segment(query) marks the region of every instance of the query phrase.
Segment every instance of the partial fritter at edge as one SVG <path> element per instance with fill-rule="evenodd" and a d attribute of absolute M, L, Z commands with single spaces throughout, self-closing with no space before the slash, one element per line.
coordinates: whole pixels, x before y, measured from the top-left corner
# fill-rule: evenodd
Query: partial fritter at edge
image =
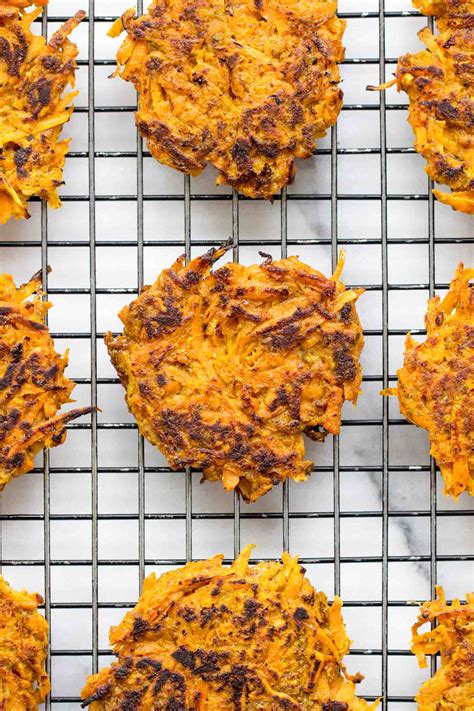
<path fill-rule="evenodd" d="M 54 447 L 64 442 L 66 435 L 65 427 L 68 422 L 90 412 L 93 408 L 77 408 L 63 414 L 56 414 L 62 405 L 72 401 L 70 396 L 75 384 L 63 374 L 68 362 L 68 355 L 61 356 L 54 350 L 54 344 L 46 324 L 46 315 L 52 304 L 44 300 L 41 288 L 41 273 L 36 273 L 28 283 L 17 288 L 11 276 L 7 274 L 0 274 L 0 492 L 11 479 L 33 469 L 35 456 L 44 448 Z"/>
<path fill-rule="evenodd" d="M 370 90 L 387 88 L 395 84 L 409 96 L 409 120 L 415 135 L 415 148 L 427 161 L 426 171 L 432 180 L 450 187 L 451 193 L 436 188 L 432 191 L 438 200 L 457 210 L 470 214 L 474 213 L 474 134 L 473 127 L 474 105 L 474 18 L 472 2 L 464 0 L 414 0 L 414 4 L 425 14 L 435 17 L 438 33 L 434 34 L 428 26 L 419 31 L 418 36 L 427 48 L 415 54 L 407 54 L 399 57 L 395 80 L 378 87 L 366 87 Z"/>
<path fill-rule="evenodd" d="M 473 711 L 474 704 L 474 593 L 468 593 L 464 605 L 456 598 L 451 603 L 447 602 L 443 588 L 439 585 L 436 589 L 437 599 L 426 602 L 421 606 L 417 622 L 412 626 L 412 651 L 417 657 L 420 667 L 427 668 L 426 656 L 440 653 L 441 665 L 433 676 L 422 685 L 416 697 L 419 711 Z M 432 628 L 420 634 L 419 628 L 429 623 Z"/>
<path fill-rule="evenodd" d="M 70 140 L 60 140 L 63 125 L 69 120 L 73 110 L 72 100 L 78 92 L 65 92 L 68 85 L 74 86 L 78 49 L 68 36 L 86 15 L 80 10 L 51 36 L 49 42 L 39 34 L 32 33 L 32 24 L 47 4 L 47 0 L 26 1 L 20 0 L 0 0 L 0 225 L 11 219 L 29 218 L 28 201 L 35 196 L 47 201 L 50 207 L 56 208 L 61 205 L 57 190 L 63 181 L 63 167 Z M 32 4 L 40 7 L 29 12 L 25 9 Z"/>
<path fill-rule="evenodd" d="M 465 491 L 474 496 L 474 457 L 473 448 L 474 416 L 474 287 L 471 283 L 474 278 L 474 269 L 465 267 L 460 263 L 444 300 L 437 296 L 429 300 L 425 321 L 427 333 L 426 341 L 419 343 L 408 333 L 405 343 L 404 365 L 397 372 L 398 383 L 396 388 L 388 388 L 383 394 L 398 396 L 401 413 L 411 422 L 427 430 L 430 437 L 431 453 L 441 470 L 445 484 L 445 494 L 456 497 Z"/>
<path fill-rule="evenodd" d="M 14 590 L 0 575 L 0 708 L 4 711 L 37 711 L 38 705 L 44 701 L 50 689 L 50 683 L 45 667 L 48 639 L 48 625 L 44 617 L 36 610 L 43 601 L 40 595 Z"/>

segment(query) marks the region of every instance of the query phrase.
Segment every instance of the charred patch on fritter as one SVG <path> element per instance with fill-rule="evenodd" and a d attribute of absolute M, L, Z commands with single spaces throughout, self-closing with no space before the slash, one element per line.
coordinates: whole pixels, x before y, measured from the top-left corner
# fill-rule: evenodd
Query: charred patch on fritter
<path fill-rule="evenodd" d="M 352 356 L 348 350 L 343 348 L 334 348 L 334 357 L 336 365 L 335 370 L 336 379 L 340 383 L 347 381 L 351 381 L 355 378 L 357 370 L 357 366 Z"/>
<path fill-rule="evenodd" d="M 220 658 L 224 663 L 228 655 L 224 653 L 220 655 L 214 652 L 208 652 L 202 649 L 197 649 L 196 651 L 192 651 L 181 645 L 171 656 L 184 668 L 191 671 L 193 676 L 197 676 L 209 681 L 214 679 L 220 668 L 219 663 Z"/>
<path fill-rule="evenodd" d="M 32 111 L 32 116 L 36 119 L 43 108 L 49 105 L 51 98 L 51 81 L 44 77 L 42 77 L 29 85 L 25 93 L 27 98 L 28 103 Z"/>
<path fill-rule="evenodd" d="M 256 682 L 262 684 L 256 676 L 254 671 L 249 669 L 246 665 L 240 664 L 232 665 L 231 671 L 221 674 L 219 677 L 219 681 L 225 686 L 229 686 L 232 691 L 232 702 L 236 711 L 241 711 L 242 707 L 242 698 L 247 685 L 251 682 Z"/>
<path fill-rule="evenodd" d="M 30 147 L 18 148 L 14 153 L 14 162 L 16 166 L 18 176 L 25 177 L 27 174 L 25 167 L 30 157 L 32 152 L 32 148 Z"/>
<path fill-rule="evenodd" d="M 439 155 L 434 157 L 434 163 L 438 172 L 439 176 L 443 178 L 447 182 L 454 182 L 461 177 L 465 168 L 461 165 L 456 166 L 450 165 L 444 157 L 444 156 Z"/>
<path fill-rule="evenodd" d="M 271 412 L 275 411 L 278 407 L 283 405 L 287 405 L 289 401 L 288 395 L 284 386 L 282 385 L 277 388 L 276 395 L 275 397 L 268 406 Z"/>
<path fill-rule="evenodd" d="M 188 650 L 184 647 L 180 647 L 171 655 L 177 662 L 183 666 L 188 668 L 194 670 L 196 665 L 196 653 L 192 652 Z"/>
<path fill-rule="evenodd" d="M 107 697 L 110 692 L 112 687 L 111 683 L 107 683 L 96 688 L 93 694 L 91 695 L 81 703 L 81 707 L 84 708 L 88 706 L 95 701 L 100 701 Z"/>
<path fill-rule="evenodd" d="M 153 286 L 144 288 L 139 298 L 121 312 L 125 335 L 114 338 L 110 333 L 104 337 L 112 360 L 127 390 L 127 402 L 145 437 L 162 449 L 173 468 L 200 467 L 208 480 L 221 480 L 227 489 L 238 489 L 247 500 L 254 500 L 285 478 L 304 479 L 313 466 L 305 460 L 302 433 L 337 433 L 343 399 L 356 399 L 361 379 L 358 357 L 364 342 L 354 303 L 360 292 L 346 290 L 338 278 L 329 279 L 294 258 L 274 262 L 265 255 L 262 266 L 245 267 L 234 263 L 211 272 L 212 265 L 233 243 L 228 243 L 218 250 L 212 250 L 185 266 L 181 259 L 164 271 Z"/>
<path fill-rule="evenodd" d="M 317 137 L 335 122 L 342 105 L 338 64 L 343 58 L 342 36 L 346 23 L 336 17 L 336 2 L 303 2 L 286 9 L 258 1 L 226 2 L 224 12 L 216 0 L 192 3 L 180 0 L 172 6 L 154 0 L 145 15 L 135 18 L 129 10 L 113 26 L 111 33 L 115 37 L 125 29 L 128 35 L 117 54 L 118 74 L 134 84 L 139 94 L 139 106 L 136 118 L 137 125 L 155 158 L 181 171 L 196 175 L 210 162 L 219 170 L 218 182 L 226 182 L 251 197 L 270 198 L 293 178 L 296 158 L 310 157 L 314 150 Z"/>
<path fill-rule="evenodd" d="M 124 696 L 121 702 L 120 711 L 136 711 L 141 701 L 142 696 L 144 692 L 134 690 L 132 691 L 125 691 Z"/>
<path fill-rule="evenodd" d="M 0 57 L 2 57 L 7 66 L 7 72 L 10 77 L 18 77 L 19 75 L 21 65 L 24 61 L 27 55 L 28 45 L 25 35 L 20 26 L 18 24 L 13 26 L 13 31 L 19 43 L 12 45 L 5 36 L 0 35 Z"/>
<path fill-rule="evenodd" d="M 144 324 L 147 336 L 150 340 L 164 334 L 172 331 L 182 323 L 182 316 L 181 312 L 175 303 L 171 295 L 165 294 L 163 300 L 164 309 L 156 311 L 157 306 L 151 298 L 148 303 L 146 298 L 142 315 L 142 319 Z"/>
<path fill-rule="evenodd" d="M 170 686 L 175 691 L 179 691 L 184 692 L 186 689 L 186 683 L 184 675 L 171 671 L 168 669 L 162 669 L 157 675 L 157 677 L 153 687 L 152 695 L 155 696 L 159 694 L 165 685 Z"/>
<path fill-rule="evenodd" d="M 179 614 L 188 622 L 192 622 L 192 621 L 196 620 L 197 616 L 195 611 L 191 608 L 186 606 L 182 610 L 181 609 Z"/>
<path fill-rule="evenodd" d="M 73 85 L 76 66 L 77 47 L 67 38 L 69 34 L 84 17 L 86 13 L 79 12 L 54 34 L 49 42 L 31 31 L 32 22 L 41 11 L 36 9 L 29 13 L 22 3 L 18 7 L 14 2 L 8 13 L 3 13 L 0 28 L 0 107 L 2 140 L 0 154 L 0 224 L 6 223 L 12 216 L 16 219 L 29 217 L 27 207 L 29 199 L 34 195 L 46 200 L 51 207 L 60 207 L 60 202 L 56 187 L 62 184 L 62 173 L 68 142 L 60 140 L 62 125 L 68 121 L 74 107 L 65 105 L 62 95 L 68 84 Z"/>
<path fill-rule="evenodd" d="M 140 617 L 135 617 L 133 625 L 133 636 L 134 640 L 136 640 L 143 636 L 150 628 L 149 622 Z"/>
<path fill-rule="evenodd" d="M 131 657 L 127 657 L 124 661 L 122 665 L 114 668 L 114 675 L 116 679 L 123 679 L 127 678 L 130 674 L 132 670 L 133 666 L 133 661 Z"/>
<path fill-rule="evenodd" d="M 293 614 L 294 618 L 297 622 L 304 622 L 308 620 L 309 619 L 309 615 L 306 609 L 302 607 L 297 607 L 299 608 L 296 608 Z"/>

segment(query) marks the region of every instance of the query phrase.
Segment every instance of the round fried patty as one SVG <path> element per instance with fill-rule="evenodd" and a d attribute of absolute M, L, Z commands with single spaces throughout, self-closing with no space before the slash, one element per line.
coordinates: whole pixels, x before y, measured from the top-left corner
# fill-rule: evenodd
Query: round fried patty
<path fill-rule="evenodd" d="M 136 123 L 155 159 L 182 171 L 196 176 L 209 162 L 219 170 L 218 183 L 228 183 L 248 196 L 270 198 L 294 178 L 294 157 L 307 158 L 313 153 L 317 141 L 336 120 L 342 105 L 338 65 L 345 56 L 341 41 L 346 23 L 336 17 L 337 2 L 328 0 L 211 0 L 177 1 L 154 0 L 145 15 L 134 20 L 134 9 L 128 10 L 114 25 L 110 34 L 117 36 L 125 29 L 128 35 L 118 52 L 118 74 L 135 85 L 140 97 Z"/>
<path fill-rule="evenodd" d="M 186 267 L 182 258 L 161 273 L 154 285 L 145 287 L 139 297 L 119 313 L 125 329 L 116 339 L 109 332 L 105 338 L 111 358 L 126 390 L 126 401 L 144 436 L 163 451 L 174 470 L 191 466 L 202 469 L 206 480 L 221 480 L 227 490 L 236 489 L 251 502 L 288 477 L 301 482 L 310 472 L 313 464 L 304 458 L 303 432 L 316 441 L 339 431 L 341 407 L 345 399 L 356 401 L 361 380 L 359 356 L 364 342 L 355 304 L 361 290 L 347 290 L 339 279 L 342 259 L 334 276 L 329 279 L 294 257 L 274 262 L 268 255 L 259 267 L 230 263 L 212 272 L 211 266 L 229 247 L 221 247 L 195 259 Z"/>
<path fill-rule="evenodd" d="M 283 553 L 283 562 L 266 562 L 248 566 L 252 546 L 248 546 L 229 568 L 222 565 L 222 556 L 192 563 L 156 578 L 153 573 L 145 580 L 142 594 L 134 610 L 128 612 L 119 625 L 110 629 L 110 641 L 118 661 L 88 679 L 82 692 L 83 706 L 90 706 L 91 711 L 192 711 L 304 711 L 368 711 L 378 706 L 355 697 L 355 683 L 364 678 L 359 674 L 351 677 L 346 672 L 342 659 L 350 647 L 341 614 L 342 601 L 337 596 L 330 607 L 325 595 L 315 590 L 306 578 L 296 558 Z"/>

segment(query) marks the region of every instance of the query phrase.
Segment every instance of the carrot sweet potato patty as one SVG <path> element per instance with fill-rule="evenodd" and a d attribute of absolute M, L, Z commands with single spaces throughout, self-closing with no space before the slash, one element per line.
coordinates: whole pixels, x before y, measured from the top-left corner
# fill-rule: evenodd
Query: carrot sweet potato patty
<path fill-rule="evenodd" d="M 139 297 L 119 313 L 125 329 L 116 339 L 109 333 L 104 337 L 113 363 L 126 390 L 126 401 L 144 436 L 163 451 L 174 470 L 191 466 L 203 469 L 205 479 L 222 481 L 227 490 L 237 489 L 246 500 L 253 501 L 284 479 L 305 480 L 313 464 L 304 458 L 303 432 L 314 440 L 323 440 L 326 434 L 339 432 L 341 408 L 345 400 L 356 401 L 361 381 L 359 355 L 363 345 L 362 329 L 354 306 L 361 290 L 347 290 L 339 279 L 343 259 L 330 279 L 293 257 L 274 262 L 268 255 L 259 267 L 230 263 L 212 272 L 210 267 L 228 248 L 213 249 L 185 266 L 182 258 L 161 273 L 154 285 L 145 287 Z"/>
<path fill-rule="evenodd" d="M 127 36 L 117 55 L 118 75 L 133 83 L 139 95 L 136 123 L 152 154 L 159 161 L 186 173 L 197 176 L 209 162 L 219 170 L 218 183 L 228 183 L 247 196 L 270 198 L 294 178 L 295 158 L 308 158 L 313 152 L 317 141 L 336 120 L 342 105 L 338 64 L 344 57 L 342 37 L 346 22 L 336 17 L 337 3 L 333 0 L 176 0 L 154 0 L 144 15 L 134 20 L 135 9 L 128 10 L 113 26 L 111 33 L 115 37 L 125 29 Z"/>
<path fill-rule="evenodd" d="M 348 676 L 342 660 L 350 647 L 341 613 L 342 601 L 337 596 L 330 607 L 324 593 L 318 592 L 310 584 L 296 558 L 283 553 L 283 562 L 267 562 L 248 566 L 251 546 L 247 546 L 230 568 L 222 565 L 222 556 L 192 563 L 156 578 L 153 573 L 145 580 L 142 594 L 134 610 L 128 612 L 119 625 L 110 629 L 110 641 L 118 661 L 88 679 L 82 692 L 83 706 L 90 706 L 91 711 L 153 710 L 182 711 L 220 711 L 224 709 L 245 711 L 368 711 L 377 707 L 378 703 L 369 704 L 355 695 L 355 683 L 364 678 L 360 675 Z"/>

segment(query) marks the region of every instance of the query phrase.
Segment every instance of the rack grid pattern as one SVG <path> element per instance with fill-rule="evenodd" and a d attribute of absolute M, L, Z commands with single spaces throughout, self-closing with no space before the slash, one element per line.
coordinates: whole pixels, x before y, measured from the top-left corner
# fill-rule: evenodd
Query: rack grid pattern
<path fill-rule="evenodd" d="M 52 467 L 48 452 L 35 476 L 43 475 L 43 513 L 26 514 L 1 513 L 0 521 L 40 521 L 44 531 L 44 557 L 37 559 L 2 559 L 3 567 L 40 567 L 44 572 L 44 610 L 49 622 L 55 610 L 91 610 L 91 648 L 63 649 L 53 647 L 48 659 L 49 670 L 53 664 L 53 692 L 45 708 L 76 708 L 80 699 L 55 692 L 54 658 L 89 657 L 92 672 L 98 670 L 100 659 L 111 653 L 99 644 L 99 617 L 101 609 L 131 608 L 133 600 L 103 602 L 99 594 L 100 569 L 104 566 L 134 566 L 141 582 L 149 566 L 175 566 L 193 558 L 193 529 L 199 521 L 232 521 L 234 554 L 240 550 L 242 521 L 281 519 L 281 548 L 289 550 L 291 522 L 306 519 L 329 520 L 333 525 L 333 556 L 302 556 L 302 565 L 330 564 L 333 568 L 334 594 L 342 593 L 341 570 L 344 565 L 376 564 L 381 567 L 380 592 L 374 599 L 348 600 L 346 608 L 376 608 L 380 610 L 381 646 L 376 649 L 353 649 L 351 654 L 376 656 L 381 660 L 380 693 L 383 697 L 383 709 L 409 706 L 414 696 L 390 693 L 390 658 L 410 655 L 407 649 L 391 649 L 388 636 L 390 608 L 413 606 L 413 620 L 416 614 L 415 603 L 389 597 L 389 564 L 415 562 L 429 565 L 430 594 L 434 595 L 438 562 L 472 562 L 474 554 L 437 554 L 437 523 L 447 517 L 470 517 L 471 522 L 474 510 L 442 508 L 437 505 L 437 474 L 433 459 L 427 465 L 390 464 L 390 427 L 408 425 L 403 419 L 389 417 L 389 399 L 382 398 L 381 417 L 343 420 L 343 427 L 379 428 L 381 440 L 380 463 L 360 466 L 341 463 L 339 437 L 332 441 L 332 463 L 321 466 L 316 460 L 315 472 L 332 476 L 332 511 L 292 511 L 288 482 L 281 489 L 281 510 L 266 512 L 241 510 L 239 498 L 234 496 L 233 511 L 205 512 L 193 510 L 193 483 L 197 474 L 186 470 L 183 513 L 156 513 L 147 511 L 145 496 L 146 475 L 171 471 L 165 466 L 147 466 L 144 440 L 137 435 L 137 466 L 102 467 L 98 455 L 98 441 L 101 430 L 137 430 L 133 422 L 108 423 L 92 413 L 90 424 L 81 422 L 70 425 L 69 430 L 86 430 L 90 436 L 90 466 Z M 135 151 L 100 151 L 96 149 L 96 116 L 100 113 L 133 112 L 134 106 L 95 105 L 95 67 L 114 65 L 113 60 L 95 58 L 95 27 L 115 18 L 95 13 L 95 0 L 89 0 L 88 39 L 88 59 L 78 62 L 88 70 L 88 106 L 75 108 L 77 114 L 87 113 L 88 150 L 72 151 L 68 156 L 88 160 L 88 194 L 64 195 L 63 202 L 81 202 L 88 211 L 89 235 L 85 240 L 49 240 L 47 207 L 41 205 L 41 262 L 44 288 L 54 300 L 55 295 L 84 295 L 90 299 L 89 331 L 55 332 L 54 338 L 88 341 L 90 348 L 90 377 L 76 379 L 79 384 L 90 388 L 91 405 L 99 405 L 98 386 L 118 384 L 118 379 L 98 376 L 98 346 L 104 334 L 99 329 L 98 296 L 137 294 L 137 287 L 110 288 L 100 287 L 97 280 L 97 248 L 136 247 L 136 274 L 138 290 L 144 285 L 146 247 L 182 247 L 189 258 L 192 247 L 203 248 L 216 244 L 215 240 L 193 238 L 192 206 L 196 201 L 229 202 L 234 260 L 238 260 L 240 247 L 275 247 L 284 258 L 290 247 L 329 246 L 333 268 L 341 246 L 380 245 L 381 277 L 378 283 L 364 284 L 367 291 L 381 293 L 382 327 L 365 330 L 366 338 L 380 338 L 382 373 L 364 376 L 364 384 L 372 382 L 382 389 L 393 379 L 389 365 L 389 338 L 405 335 L 406 328 L 389 328 L 389 300 L 391 293 L 411 290 L 433 295 L 434 291 L 448 286 L 435 280 L 435 246 L 473 244 L 473 237 L 436 237 L 435 206 L 430 189 L 423 194 L 396 194 L 387 190 L 387 156 L 413 153 L 413 149 L 387 147 L 387 112 L 404 110 L 405 104 L 387 104 L 387 97 L 380 93 L 380 104 L 345 104 L 343 112 L 378 111 L 380 148 L 338 148 L 336 126 L 330 133 L 330 147 L 317 149 L 317 154 L 330 156 L 330 192 L 319 194 L 284 191 L 274 199 L 280 210 L 280 235 L 261 240 L 239 238 L 239 208 L 246 198 L 233 194 L 193 193 L 190 178 L 184 176 L 181 194 L 149 194 L 144 190 L 143 167 L 148 154 L 138 136 Z M 373 154 L 379 157 L 380 194 L 342 193 L 337 189 L 341 155 Z M 90 473 L 90 513 L 57 514 L 51 511 L 51 476 L 60 471 L 67 474 Z M 316 200 L 330 205 L 331 236 L 292 238 L 288 232 L 288 204 L 292 201 Z M 137 474 L 138 496 L 137 513 L 99 513 L 99 476 L 103 474 Z M 338 206 L 344 201 L 377 201 L 380 206 L 380 238 L 345 237 L 338 228 Z M 401 470 L 428 473 L 430 484 L 429 507 L 405 510 L 389 508 L 389 477 Z M 389 246 L 414 244 L 428 246 L 428 280 L 421 283 L 389 283 Z M 389 554 L 389 524 L 392 517 L 429 519 L 429 551 L 421 556 Z M 89 250 L 89 287 L 48 288 L 48 268 L 51 247 L 59 249 L 66 259 L 74 259 L 74 250 L 83 247 Z M 380 477 L 382 508 L 378 510 L 345 510 L 341 503 L 341 476 L 363 470 Z M 53 558 L 51 551 L 51 527 L 57 521 L 84 521 L 90 523 L 92 547 L 90 558 Z M 136 204 L 136 240 L 102 240 L 95 216 L 98 202 L 127 202 Z M 123 560 L 99 556 L 99 526 L 102 521 L 137 521 L 138 558 Z M 136 195 L 97 194 L 96 188 L 96 159 L 130 158 L 136 161 Z M 381 553 L 377 555 L 344 555 L 341 546 L 341 521 L 373 519 L 381 521 Z M 184 521 L 185 555 L 155 558 L 146 554 L 146 525 L 147 521 Z M 148 237 L 144 220 L 144 206 L 147 201 L 173 202 L 184 214 L 182 239 L 162 240 Z M 427 231 L 425 236 L 388 238 L 387 207 L 391 201 L 424 203 L 427 214 Z M 52 571 L 65 566 L 87 567 L 92 576 L 90 601 L 63 602 L 52 600 Z M 397 59 L 385 58 L 385 19 L 418 16 L 415 11 L 386 11 L 384 0 L 380 0 L 378 12 L 340 13 L 349 20 L 371 18 L 378 22 L 379 58 L 347 59 L 344 64 L 376 64 L 381 84 Z M 30 240 L 0 238 L 0 248 L 19 250 L 35 246 Z M 41 22 L 46 35 L 49 25 L 67 18 L 45 15 Z M 423 336 L 422 328 L 411 331 Z"/>

